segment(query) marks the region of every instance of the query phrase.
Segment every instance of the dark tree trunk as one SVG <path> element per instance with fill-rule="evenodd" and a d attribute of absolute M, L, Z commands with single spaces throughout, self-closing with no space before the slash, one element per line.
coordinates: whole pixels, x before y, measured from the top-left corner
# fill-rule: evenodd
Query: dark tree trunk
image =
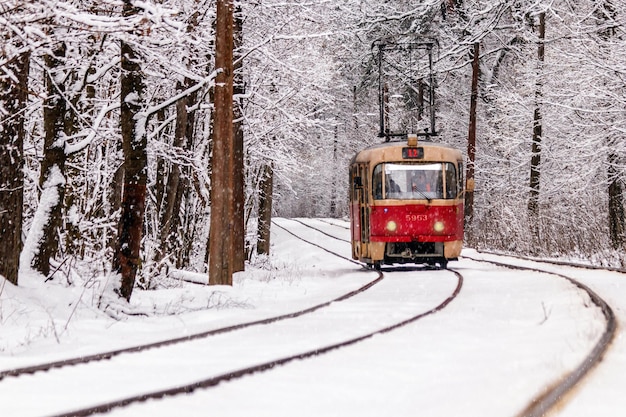
<path fill-rule="evenodd" d="M 471 92 L 469 119 L 469 125 L 467 151 L 468 159 L 466 170 L 466 178 L 467 182 L 465 198 L 465 214 L 466 229 L 469 241 L 471 241 L 471 226 L 473 219 L 474 194 L 475 182 L 474 178 L 475 170 L 476 137 L 477 119 L 477 109 L 478 87 L 480 68 L 479 51 L 480 53 L 479 43 L 475 43 L 473 49 Z"/>
<path fill-rule="evenodd" d="M 529 188 L 530 186 L 530 195 L 528 205 L 528 220 L 535 239 L 539 239 L 539 204 L 540 182 L 541 147 L 542 137 L 542 117 L 541 112 L 542 94 L 542 77 L 545 46 L 544 42 L 545 36 L 545 14 L 543 11 L 539 16 L 538 39 L 538 76 L 535 93 L 535 107 L 533 119 L 533 128 L 531 158 L 530 177 Z"/>
<path fill-rule="evenodd" d="M 270 233 L 272 213 L 273 177 L 273 169 L 271 164 L 263 166 L 261 173 L 261 179 L 259 185 L 258 230 L 257 249 L 257 253 L 269 255 L 270 253 Z"/>
<path fill-rule="evenodd" d="M 47 93 L 43 108 L 44 122 L 44 147 L 39 184 L 41 191 L 41 196 L 35 217 L 42 223 L 42 230 L 30 230 L 35 236 L 29 236 L 29 240 L 35 238 L 32 265 L 35 269 L 46 277 L 50 272 L 50 259 L 57 254 L 59 243 L 59 230 L 62 224 L 62 212 L 65 195 L 65 163 L 66 159 L 64 138 L 66 113 L 68 107 L 63 83 L 56 81 L 61 77 L 57 76 L 64 62 L 66 47 L 64 43 L 59 43 L 52 53 L 55 55 L 46 55 L 45 60 L 47 71 L 45 71 L 45 82 Z"/>
<path fill-rule="evenodd" d="M 330 208 L 330 215 L 333 219 L 337 217 L 337 188 L 336 179 L 334 176 L 331 185 Z M 334 126 L 333 143 L 333 159 L 332 161 L 333 167 L 337 167 L 338 135 L 338 127 L 337 125 Z"/>
<path fill-rule="evenodd" d="M 168 175 L 168 167 L 167 160 L 162 157 L 158 157 L 156 170 L 155 189 L 155 204 L 157 212 L 159 213 L 162 211 L 164 198 L 166 191 L 166 182 Z M 156 116 L 160 125 L 165 122 L 167 113 L 165 108 L 158 111 Z M 163 134 L 162 132 L 159 136 L 160 139 Z"/>
<path fill-rule="evenodd" d="M 147 139 L 145 130 L 146 120 L 139 115 L 142 108 L 144 87 L 140 59 L 130 44 L 122 41 L 121 46 L 121 65 L 122 69 L 121 82 L 121 106 L 120 110 L 121 120 L 122 143 L 124 156 L 124 183 L 122 195 L 121 212 L 114 266 L 121 275 L 120 295 L 129 301 L 134 287 L 137 272 L 140 265 L 140 251 L 145 207 L 147 172 L 147 157 L 146 153 Z M 124 4 L 124 16 L 130 16 L 138 13 L 132 5 L 130 1 L 126 0 Z"/>
<path fill-rule="evenodd" d="M 124 182 L 124 164 L 122 163 L 115 171 L 108 190 L 108 200 L 110 205 L 109 212 L 105 215 L 113 217 L 117 215 L 121 211 Z M 117 234 L 109 232 L 108 236 L 108 247 L 115 253 L 117 245 Z"/>
<path fill-rule="evenodd" d="M 82 153 L 75 155 L 66 155 L 65 173 L 66 183 L 65 187 L 64 220 L 62 228 L 65 232 L 64 249 L 66 256 L 84 256 L 85 244 L 76 214 L 81 211 L 80 207 L 84 201 L 83 196 L 91 194 L 87 188 L 88 182 L 79 167 L 84 156 Z M 70 76 L 69 90 L 73 91 L 73 95 L 67 96 L 72 105 L 72 109 L 77 109 L 78 113 L 74 111 L 66 112 L 65 125 L 65 135 L 70 136 L 77 134 L 80 129 L 80 119 L 86 115 L 94 117 L 94 101 L 96 94 L 96 88 L 93 83 L 88 82 L 88 77 L 96 74 L 96 68 L 92 63 L 81 79 L 78 72 L 72 71 Z M 88 51 L 88 58 L 92 59 L 96 52 L 95 48 Z M 91 37 L 90 41 L 95 42 L 95 38 Z"/>
<path fill-rule="evenodd" d="M 163 208 L 160 223 L 160 248 L 156 257 L 160 261 L 176 250 L 177 246 L 176 242 L 179 235 L 181 201 L 183 192 L 179 189 L 181 182 L 181 166 L 176 162 L 172 162 L 164 192 L 163 203 Z M 186 136 L 188 120 L 188 97 L 182 97 L 176 104 L 176 112 L 177 116 L 173 147 L 176 153 L 182 154 L 182 152 L 176 152 L 177 149 L 184 150 L 186 142 Z M 180 85 L 178 89 L 183 89 Z"/>
<path fill-rule="evenodd" d="M 217 0 L 216 34 L 216 52 L 215 65 L 218 72 L 215 84 L 214 115 L 214 135 L 211 180 L 211 210 L 209 252 L 209 285 L 232 285 L 233 266 L 231 260 L 232 252 L 233 162 L 234 155 L 233 148 L 233 0 Z"/>
<path fill-rule="evenodd" d="M 0 107 L 4 108 L 7 113 L 0 113 L 1 128 L 0 134 L 0 274 L 13 284 L 18 285 L 19 260 L 22 247 L 22 216 L 24 193 L 24 175 L 23 171 L 24 159 L 23 145 L 25 136 L 24 119 L 27 96 L 30 58 L 29 54 L 25 53 L 15 57 L 0 67 Z M 14 74 L 18 81 L 16 84 L 7 74 Z"/>
<path fill-rule="evenodd" d="M 608 191 L 609 199 L 609 222 L 611 243 L 614 249 L 619 249 L 624 245 L 625 225 L 625 221 L 623 188 L 616 168 L 618 161 L 617 155 L 611 152 L 609 155 L 608 167 L 609 183 Z"/>
<path fill-rule="evenodd" d="M 615 153 L 618 143 L 623 138 L 610 138 L 608 142 L 608 166 L 607 171 L 609 184 L 608 189 L 608 206 L 609 228 L 611 244 L 614 249 L 620 249 L 624 245 L 626 228 L 626 222 L 624 208 L 624 192 L 618 169 L 620 157 Z M 607 42 L 616 35 L 616 29 L 617 11 L 612 1 L 603 1 L 602 7 L 597 10 L 598 19 L 606 23 L 599 32 L 600 37 Z"/>
<path fill-rule="evenodd" d="M 244 145 L 243 114 L 242 110 L 243 104 L 243 94 L 245 93 L 243 75 L 243 66 L 241 53 L 237 52 L 235 57 L 237 61 L 234 65 L 233 93 L 236 98 L 233 110 L 234 128 L 234 143 L 233 154 L 234 158 L 233 217 L 233 240 L 232 251 L 233 272 L 243 271 L 245 267 L 245 224 L 244 211 L 245 207 L 244 182 Z M 243 19 L 241 6 L 238 6 L 235 14 L 234 23 L 234 50 L 240 51 L 243 39 Z"/>
<path fill-rule="evenodd" d="M 179 206 L 185 201 L 185 211 L 184 224 L 180 226 L 185 230 L 181 249 L 178 257 L 177 266 L 181 268 L 188 265 L 194 245 L 197 223 L 202 214 L 197 212 L 197 208 L 192 201 L 191 190 L 195 188 L 199 190 L 198 183 L 191 167 L 186 167 L 182 180 L 183 184 L 179 198 Z M 186 130 L 185 134 L 186 138 L 186 149 L 190 150 L 194 148 L 195 129 L 195 111 L 188 112 Z M 194 106 L 197 101 L 197 93 L 193 93 L 187 99 L 188 107 Z M 201 191 L 197 191 L 197 195 L 201 195 Z"/>
<path fill-rule="evenodd" d="M 161 260 L 168 256 L 172 257 L 174 264 L 178 267 L 184 266 L 186 261 L 190 243 L 187 233 L 184 229 L 190 222 L 189 217 L 194 215 L 188 204 L 182 205 L 188 199 L 191 185 L 189 178 L 191 172 L 190 168 L 183 168 L 179 162 L 173 162 L 168 176 L 163 197 L 161 221 L 160 248 L 156 259 Z M 195 117 L 193 112 L 189 112 L 189 108 L 194 104 L 198 95 L 194 93 L 179 100 L 176 105 L 177 116 L 174 142 L 173 147 L 181 150 L 180 155 L 193 148 L 193 142 Z M 192 86 L 192 80 L 188 79 L 184 83 L 186 87 Z"/>

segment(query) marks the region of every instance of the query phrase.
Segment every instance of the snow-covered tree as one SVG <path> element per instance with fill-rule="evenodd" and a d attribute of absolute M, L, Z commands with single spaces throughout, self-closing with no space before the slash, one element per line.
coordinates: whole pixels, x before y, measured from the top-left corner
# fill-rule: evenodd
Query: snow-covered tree
<path fill-rule="evenodd" d="M 23 173 L 25 129 L 24 122 L 27 111 L 28 78 L 31 52 L 36 45 L 37 40 L 33 40 L 25 29 L 33 18 L 32 10 L 20 1 L 8 1 L 0 5 L 0 38 L 2 42 L 0 59 L 0 232 L 3 237 L 0 244 L 0 276 L 17 285 L 21 248 L 22 250 L 22 208 L 24 196 L 24 177 Z"/>

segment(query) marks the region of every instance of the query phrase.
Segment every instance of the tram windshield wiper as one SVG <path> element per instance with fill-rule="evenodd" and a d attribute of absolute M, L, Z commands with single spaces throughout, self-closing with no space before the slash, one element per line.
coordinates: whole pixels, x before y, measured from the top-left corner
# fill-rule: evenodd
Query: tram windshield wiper
<path fill-rule="evenodd" d="M 424 200 L 425 198 L 428 202 L 429 203 L 431 202 L 432 198 L 428 197 L 424 192 L 417 190 L 416 190 L 412 192 L 415 193 L 416 193 L 423 197 Z"/>

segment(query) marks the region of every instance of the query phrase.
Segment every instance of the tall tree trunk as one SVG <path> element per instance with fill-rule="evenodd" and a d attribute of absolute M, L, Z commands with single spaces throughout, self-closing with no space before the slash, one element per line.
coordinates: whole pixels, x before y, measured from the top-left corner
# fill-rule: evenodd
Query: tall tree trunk
<path fill-rule="evenodd" d="M 216 52 L 215 63 L 217 74 L 215 85 L 214 114 L 214 135 L 211 180 L 211 208 L 209 254 L 209 285 L 232 285 L 233 266 L 231 261 L 233 240 L 232 236 L 233 180 L 233 160 L 234 156 L 233 147 L 233 0 L 217 0 L 216 34 Z"/>
<path fill-rule="evenodd" d="M 45 60 L 46 65 L 45 80 L 47 96 L 44 102 L 44 148 L 39 183 L 41 194 L 34 220 L 25 245 L 33 254 L 32 265 L 34 269 L 46 276 L 50 273 L 50 259 L 56 255 L 58 249 L 60 228 L 62 224 L 62 212 L 65 196 L 65 163 L 66 159 L 64 138 L 67 103 L 63 82 L 65 77 L 58 76 L 64 62 L 66 47 L 64 43 L 58 43 L 52 55 L 46 55 Z"/>
<path fill-rule="evenodd" d="M 198 183 L 191 167 L 187 166 L 182 179 L 183 185 L 181 194 L 179 200 L 179 204 L 185 201 L 184 210 L 185 214 L 184 219 L 184 224 L 180 226 L 184 229 L 182 247 L 178 256 L 177 267 L 181 268 L 188 265 L 194 248 L 196 228 L 198 220 L 203 215 L 198 212 L 198 206 L 194 205 L 191 189 L 199 189 Z M 187 119 L 186 134 L 186 149 L 194 149 L 195 132 L 196 128 L 195 111 L 188 112 Z M 193 93 L 187 99 L 188 107 L 195 105 L 197 101 L 197 93 Z M 201 191 L 197 191 L 197 195 L 201 195 Z"/>
<path fill-rule="evenodd" d="M 15 57 L 0 67 L 0 107 L 6 111 L 0 113 L 0 181 L 0 248 L 0 274 L 13 284 L 18 285 L 18 278 L 20 255 L 22 248 L 22 216 L 24 193 L 24 175 L 23 171 L 24 159 L 23 145 L 25 135 L 24 118 L 27 99 L 30 58 L 29 53 L 24 53 Z M 7 35 L 2 33 L 1 40 Z"/>
<path fill-rule="evenodd" d="M 257 253 L 269 255 L 270 253 L 270 233 L 272 213 L 273 177 L 273 169 L 271 163 L 269 163 L 261 168 L 261 179 L 259 183 L 259 196 L 258 219 Z"/>
<path fill-rule="evenodd" d="M 609 183 L 608 188 L 608 207 L 609 229 L 611 244 L 614 249 L 620 249 L 624 245 L 626 237 L 626 222 L 624 208 L 624 192 L 618 168 L 620 157 L 615 151 L 620 140 L 624 139 L 620 137 L 611 137 L 608 141 L 608 161 L 607 174 Z M 610 42 L 611 38 L 615 37 L 617 25 L 617 11 L 611 0 L 605 0 L 601 7 L 596 13 L 599 20 L 605 23 L 599 33 L 600 37 L 605 41 Z"/>
<path fill-rule="evenodd" d="M 156 166 L 154 191 L 155 197 L 155 206 L 158 213 L 162 212 L 166 191 L 166 181 L 168 177 L 168 164 L 166 158 L 159 156 L 157 159 L 157 164 Z M 167 114 L 166 108 L 163 108 L 158 111 L 156 115 L 159 125 L 165 122 Z M 161 140 L 165 135 L 162 130 L 158 140 Z"/>
<path fill-rule="evenodd" d="M 538 70 L 535 94 L 535 106 L 533 120 L 533 128 L 531 158 L 530 177 L 529 188 L 530 186 L 530 195 L 528 205 L 528 221 L 535 239 L 539 240 L 539 205 L 541 152 L 542 132 L 542 118 L 541 111 L 543 82 L 542 82 L 545 45 L 545 12 L 539 13 L 538 40 Z"/>
<path fill-rule="evenodd" d="M 331 218 L 337 218 L 337 190 L 336 177 L 337 176 L 333 175 L 333 179 L 331 184 L 330 207 L 330 214 Z M 336 123 L 334 127 L 333 140 L 333 158 L 332 162 L 333 170 L 337 166 L 338 136 L 338 127 Z"/>
<path fill-rule="evenodd" d="M 124 168 L 124 162 L 114 171 L 108 190 L 108 198 L 109 208 L 107 213 L 105 213 L 105 217 L 113 217 L 119 215 L 122 205 L 122 197 L 124 185 L 124 179 L 125 175 Z M 118 243 L 117 238 L 117 233 L 107 232 L 107 245 L 115 254 Z M 117 269 L 115 258 L 114 260 L 114 267 Z M 122 142 L 113 145 L 118 147 Z M 119 154 L 119 148 L 115 153 Z"/>
<path fill-rule="evenodd" d="M 181 168 L 179 162 L 173 161 L 169 173 L 163 199 L 163 208 L 160 223 L 160 246 L 156 259 L 161 260 L 170 253 L 176 250 L 176 241 L 178 233 L 178 228 L 180 224 L 180 211 L 182 194 L 179 189 L 181 182 Z M 176 150 L 184 150 L 186 142 L 186 135 L 188 119 L 188 97 L 182 97 L 176 104 L 176 112 L 177 116 L 173 147 Z M 182 90 L 183 88 L 180 84 L 178 89 Z"/>
<path fill-rule="evenodd" d="M 468 161 L 466 169 L 466 176 L 467 184 L 465 198 L 465 214 L 466 229 L 468 237 L 468 241 L 472 241 L 472 230 L 471 226 L 473 219 L 474 194 L 475 182 L 474 178 L 475 170 L 476 137 L 477 119 L 477 109 L 478 85 L 480 70 L 479 52 L 480 53 L 479 43 L 474 43 L 472 54 L 472 72 L 469 125 L 467 149 Z"/>
<path fill-rule="evenodd" d="M 624 195 L 623 188 L 616 167 L 618 163 L 618 157 L 614 152 L 610 151 L 608 158 L 608 172 L 609 184 L 608 188 L 609 204 L 609 223 L 611 243 L 614 249 L 621 249 L 624 243 L 625 229 Z M 609 149 L 615 149 L 610 146 Z"/>
<path fill-rule="evenodd" d="M 63 245 L 65 255 L 83 257 L 86 243 L 81 231 L 78 213 L 83 212 L 85 201 L 82 197 L 89 195 L 88 182 L 80 167 L 83 159 L 89 158 L 87 150 L 87 156 L 83 153 L 66 155 L 65 172 L 66 183 L 64 192 L 65 196 L 62 228 L 65 234 Z M 76 135 L 81 129 L 81 119 L 88 117 L 92 118 L 96 117 L 94 105 L 97 90 L 93 81 L 89 82 L 89 77 L 94 76 L 97 72 L 94 62 L 97 51 L 95 47 L 96 36 L 90 36 L 88 45 L 84 45 L 86 49 L 85 60 L 89 60 L 90 64 L 85 73 L 72 69 L 68 76 L 66 95 L 73 111 L 66 112 L 64 132 L 69 137 Z"/>
<path fill-rule="evenodd" d="M 244 182 L 244 141 L 243 118 L 243 96 L 245 92 L 243 76 L 243 66 L 241 49 L 243 41 L 243 19 L 241 7 L 239 4 L 234 17 L 234 25 L 233 46 L 236 54 L 234 57 L 236 60 L 233 67 L 234 70 L 233 91 L 236 101 L 233 108 L 234 130 L 233 158 L 234 164 L 233 211 L 233 238 L 232 251 L 233 273 L 245 270 L 245 219 L 244 213 L 245 205 Z"/>
<path fill-rule="evenodd" d="M 145 207 L 147 172 L 147 153 L 146 118 L 140 116 L 143 102 L 144 83 L 140 62 L 140 58 L 133 48 L 129 43 L 122 41 L 121 46 L 121 106 L 120 110 L 122 139 L 124 158 L 124 179 L 117 245 L 115 255 L 114 266 L 121 275 L 120 294 L 125 300 L 130 300 L 140 262 L 140 251 Z M 130 0 L 124 0 L 124 16 L 128 17 L 137 14 L 138 10 L 133 6 Z"/>

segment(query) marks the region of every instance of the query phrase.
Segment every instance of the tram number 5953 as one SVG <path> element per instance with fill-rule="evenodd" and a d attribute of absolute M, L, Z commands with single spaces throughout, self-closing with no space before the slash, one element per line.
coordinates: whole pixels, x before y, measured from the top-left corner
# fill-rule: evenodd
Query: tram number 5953
<path fill-rule="evenodd" d="M 421 222 L 429 220 L 427 215 L 411 214 L 407 214 L 405 217 L 405 221 L 410 222 Z"/>

